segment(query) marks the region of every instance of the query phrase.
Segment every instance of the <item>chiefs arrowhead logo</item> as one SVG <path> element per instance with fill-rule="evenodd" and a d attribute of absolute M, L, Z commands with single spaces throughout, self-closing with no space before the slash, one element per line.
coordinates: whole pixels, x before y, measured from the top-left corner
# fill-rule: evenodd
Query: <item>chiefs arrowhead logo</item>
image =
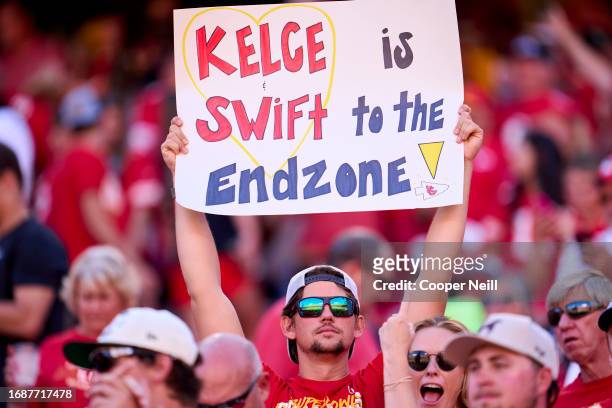
<path fill-rule="evenodd" d="M 422 196 L 424 200 L 428 200 L 434 197 L 438 196 L 442 194 L 449 189 L 449 184 L 443 184 L 430 182 L 422 181 L 420 187 L 415 188 L 415 196 Z"/>

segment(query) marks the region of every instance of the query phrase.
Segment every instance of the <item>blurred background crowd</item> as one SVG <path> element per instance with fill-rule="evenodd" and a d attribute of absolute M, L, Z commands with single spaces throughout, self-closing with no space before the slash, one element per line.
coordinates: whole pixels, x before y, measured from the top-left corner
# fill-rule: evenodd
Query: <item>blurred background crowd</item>
<path fill-rule="evenodd" d="M 94 338 L 120 309 L 136 304 L 172 309 L 189 321 L 189 300 L 176 255 L 169 174 L 165 169 L 158 149 L 176 112 L 174 91 L 172 13 L 174 8 L 238 4 L 242 2 L 158 0 L 87 2 L 58 1 L 50 2 L 0 0 L 0 142 L 16 153 L 22 177 L 22 201 L 31 216 L 53 231 L 60 241 L 55 257 L 67 257 L 66 263 L 44 279 L 56 295 L 70 263 L 72 267 L 56 309 L 68 307 L 78 328 L 64 336 Z M 465 78 L 465 102 L 472 107 L 473 118 L 486 132 L 485 145 L 475 161 L 466 242 L 612 242 L 612 5 L 604 0 L 560 1 L 510 0 L 502 1 L 456 0 Z M 221 258 L 223 288 L 238 309 L 247 336 L 254 338 L 259 320 L 272 302 L 282 296 L 289 278 L 302 267 L 331 260 L 339 266 L 359 268 L 354 246 L 365 240 L 407 242 L 423 240 L 434 210 L 397 211 L 257 217 L 208 216 Z M 531 302 L 542 302 L 556 272 L 541 270 L 544 293 L 531 286 L 524 274 L 508 278 L 509 299 L 522 302 L 521 312 L 530 313 Z M 44 318 L 27 333 L 14 333 L 0 325 L 0 348 L 23 339 L 37 343 L 66 324 L 67 319 L 53 326 Z M 43 262 L 53 244 L 24 244 L 31 262 Z M 0 242 L 6 241 L 11 213 L 4 197 L 0 206 Z M 129 280 L 120 256 L 107 246 L 83 252 L 94 245 L 111 245 L 120 249 L 136 270 Z M 61 359 L 60 340 L 46 344 L 42 351 Z M 606 273 L 612 269 L 606 250 L 596 265 Z M 11 299 L 4 289 L 0 288 L 1 299 Z M 0 281 L 0 285 L 16 285 L 20 282 Z"/>

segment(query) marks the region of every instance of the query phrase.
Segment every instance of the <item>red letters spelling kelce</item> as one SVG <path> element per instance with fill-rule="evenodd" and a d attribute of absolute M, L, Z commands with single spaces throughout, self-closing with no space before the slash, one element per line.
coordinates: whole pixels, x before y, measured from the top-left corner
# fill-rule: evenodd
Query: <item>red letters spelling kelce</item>
<path fill-rule="evenodd" d="M 280 38 L 282 58 L 272 61 L 269 27 L 267 23 L 259 26 L 260 45 L 259 60 L 249 64 L 249 58 L 256 53 L 255 46 L 249 42 L 249 37 L 253 34 L 250 26 L 246 26 L 236 31 L 235 36 L 238 49 L 238 63 L 233 64 L 217 56 L 214 51 L 226 35 L 226 31 L 219 27 L 215 27 L 208 41 L 206 26 L 199 28 L 196 32 L 196 39 L 200 81 L 209 77 L 211 64 L 227 75 L 231 75 L 237 70 L 236 65 L 240 67 L 240 76 L 245 77 L 260 73 L 265 76 L 281 70 L 281 61 L 285 69 L 290 72 L 297 72 L 303 67 L 304 53 L 302 46 L 291 49 L 289 40 L 292 34 L 298 35 L 302 29 L 297 22 L 287 22 L 283 28 Z M 315 39 L 315 35 L 323 31 L 323 24 L 319 22 L 306 28 L 305 33 L 309 72 L 313 73 L 326 68 L 326 57 L 317 58 L 317 54 L 324 50 L 324 43 Z"/>

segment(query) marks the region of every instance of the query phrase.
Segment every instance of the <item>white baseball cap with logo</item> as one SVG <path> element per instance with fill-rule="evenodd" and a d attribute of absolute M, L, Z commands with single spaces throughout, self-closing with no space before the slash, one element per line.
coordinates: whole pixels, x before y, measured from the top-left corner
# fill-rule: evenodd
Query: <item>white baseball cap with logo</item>
<path fill-rule="evenodd" d="M 135 347 L 168 355 L 190 366 L 195 364 L 198 354 L 197 344 L 191 330 L 180 318 L 166 310 L 160 310 L 136 307 L 127 309 L 116 316 L 97 338 L 97 342 L 72 342 L 65 345 L 64 354 L 68 361 L 78 366 L 89 369 L 93 368 L 89 358 L 90 354 L 95 350 L 102 347 L 125 346 Z"/>
<path fill-rule="evenodd" d="M 444 351 L 445 358 L 457 365 L 465 366 L 471 354 L 481 347 L 488 346 L 500 347 L 528 357 L 551 370 L 553 378 L 557 378 L 559 371 L 559 356 L 553 337 L 544 329 L 528 316 L 506 313 L 499 313 L 490 315 L 481 327 L 478 334 L 465 334 L 459 335 L 449 342 Z"/>

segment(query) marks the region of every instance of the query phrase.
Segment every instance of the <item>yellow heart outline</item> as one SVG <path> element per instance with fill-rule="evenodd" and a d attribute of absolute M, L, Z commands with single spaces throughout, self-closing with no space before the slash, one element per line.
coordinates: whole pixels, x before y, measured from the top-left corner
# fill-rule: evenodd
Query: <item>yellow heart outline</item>
<path fill-rule="evenodd" d="M 272 13 L 283 8 L 294 7 L 300 7 L 313 9 L 324 15 L 330 25 L 332 33 L 332 57 L 331 70 L 325 99 L 322 106 L 325 109 L 329 101 L 335 73 L 336 57 L 336 34 L 335 27 L 331 18 L 327 12 L 319 7 L 307 4 L 286 4 L 271 8 L 258 18 L 256 18 L 251 14 L 243 10 L 233 7 L 215 7 L 200 11 L 191 17 L 183 33 L 182 44 L 183 61 L 185 69 L 194 87 L 205 101 L 208 99 L 195 81 L 187 63 L 186 50 L 186 40 L 189 29 L 195 20 L 200 16 L 213 11 L 226 10 L 237 12 L 246 16 L 254 22 L 258 27 L 263 19 Z M 295 156 L 305 141 L 308 134 L 311 132 L 314 122 L 312 119 L 309 125 L 299 142 L 297 147 L 289 155 L 278 170 L 284 168 L 290 158 Z M 255 157 L 233 133 L 230 137 L 241 149 L 257 167 L 262 166 Z M 267 177 L 272 176 L 266 172 Z"/>

